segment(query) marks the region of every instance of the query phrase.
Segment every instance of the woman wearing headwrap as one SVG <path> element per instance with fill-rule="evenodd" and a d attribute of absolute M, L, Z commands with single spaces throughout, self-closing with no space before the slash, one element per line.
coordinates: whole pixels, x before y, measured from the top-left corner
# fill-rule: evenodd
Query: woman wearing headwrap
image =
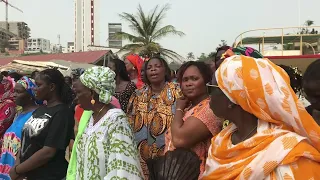
<path fill-rule="evenodd" d="M 216 69 L 218 69 L 220 65 L 226 58 L 236 55 L 242 55 L 255 58 L 263 58 L 263 55 L 257 50 L 253 48 L 249 47 L 240 47 L 232 48 L 228 46 L 221 46 L 223 47 L 219 48 L 218 47 L 217 54 L 215 61 L 215 65 Z M 223 128 L 227 127 L 230 122 L 228 121 L 230 120 L 225 120 L 223 123 Z M 215 72 L 213 75 L 212 81 L 215 85 L 217 83 L 216 81 Z"/>
<path fill-rule="evenodd" d="M 25 123 L 31 116 L 34 111 L 37 107 L 37 103 L 41 104 L 41 102 L 35 100 L 35 94 L 34 89 L 36 86 L 33 80 L 25 76 L 18 80 L 14 89 L 14 100 L 17 105 L 22 107 L 22 112 L 16 115 L 14 121 L 4 134 L 3 139 L 2 150 L 0 160 L 0 179 L 6 180 L 10 180 L 9 171 L 14 166 L 16 157 L 20 148 L 21 142 L 21 135 L 22 129 Z"/>
<path fill-rule="evenodd" d="M 134 137 L 127 118 L 125 114 L 121 109 L 117 109 L 110 103 L 115 89 L 115 73 L 110 69 L 106 67 L 93 67 L 86 70 L 74 84 L 74 89 L 77 95 L 77 99 L 84 111 L 79 125 L 78 132 L 73 148 L 71 158 L 68 169 L 67 180 L 105 179 L 142 179 L 142 176 L 138 153 L 134 141 Z"/>
<path fill-rule="evenodd" d="M 202 179 L 296 179 L 300 180 L 311 179 L 319 179 L 320 175 L 319 169 L 320 167 L 320 143 L 319 138 L 320 128 L 306 110 L 295 94 L 290 85 L 289 77 L 282 69 L 266 59 L 256 59 L 240 55 L 236 55 L 229 58 L 225 59 L 216 73 L 217 80 L 217 84 L 208 85 L 208 89 L 212 97 L 211 104 L 211 108 L 216 115 L 223 118 L 229 119 L 232 123 L 213 138 L 206 163 L 206 170 Z"/>
<path fill-rule="evenodd" d="M 13 99 L 14 92 L 14 88 L 13 81 L 10 77 L 7 78 L 0 74 L 0 147 L 2 147 L 3 137 L 5 131 L 9 128 L 12 123 L 16 113 L 16 106 Z"/>
<path fill-rule="evenodd" d="M 134 82 L 136 84 L 137 88 L 139 88 L 143 87 L 144 84 L 141 78 L 141 70 L 143 67 L 144 62 L 140 56 L 132 54 L 132 55 L 127 56 L 124 62 L 125 62 L 126 68 L 129 73 L 129 76 L 132 82 Z"/>

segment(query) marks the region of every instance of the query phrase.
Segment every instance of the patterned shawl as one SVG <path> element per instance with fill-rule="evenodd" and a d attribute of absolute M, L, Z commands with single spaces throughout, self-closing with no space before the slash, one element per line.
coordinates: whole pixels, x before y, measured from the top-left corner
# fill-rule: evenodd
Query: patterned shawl
<path fill-rule="evenodd" d="M 212 143 L 208 155 L 206 170 L 203 179 L 261 179 L 274 177 L 274 172 L 278 166 L 289 165 L 302 157 L 311 160 L 306 163 L 316 162 L 320 162 L 320 128 L 308 113 L 291 88 L 289 78 L 285 71 L 266 59 L 257 59 L 240 55 L 236 55 L 225 59 L 216 73 L 217 81 L 219 86 L 227 97 L 234 103 L 239 105 L 246 111 L 255 115 L 258 119 L 257 134 L 250 138 L 233 146 L 230 140 L 231 136 L 236 129 L 235 125 L 231 124 L 212 139 Z M 290 179 L 293 179 L 291 174 L 287 174 Z"/>

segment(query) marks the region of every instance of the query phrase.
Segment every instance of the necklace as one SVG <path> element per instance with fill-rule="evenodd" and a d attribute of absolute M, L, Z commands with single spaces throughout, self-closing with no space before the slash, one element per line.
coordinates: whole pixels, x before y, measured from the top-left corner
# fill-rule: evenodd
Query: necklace
<path fill-rule="evenodd" d="M 99 116 L 101 112 L 105 107 L 107 105 L 104 105 L 99 111 L 96 117 L 100 117 Z"/>
<path fill-rule="evenodd" d="M 241 139 L 239 143 L 244 141 L 244 140 L 250 136 L 251 133 L 252 135 L 252 133 L 257 127 L 256 125 L 250 132 L 250 133 L 245 136 L 245 137 Z M 232 142 L 236 142 L 234 139 L 235 135 L 234 132 L 231 136 L 231 140 Z"/>
<path fill-rule="evenodd" d="M 248 138 L 248 136 L 258 127 L 256 126 L 250 131 L 251 132 L 242 139 L 240 140 L 243 141 L 247 138 Z"/>

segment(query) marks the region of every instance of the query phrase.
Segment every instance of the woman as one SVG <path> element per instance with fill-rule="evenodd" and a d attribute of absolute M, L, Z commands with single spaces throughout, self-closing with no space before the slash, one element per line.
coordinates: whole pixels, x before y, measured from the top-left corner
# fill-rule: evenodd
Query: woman
<path fill-rule="evenodd" d="M 74 84 L 74 90 L 77 94 L 77 99 L 81 106 L 85 110 L 80 123 L 76 140 L 75 141 L 67 176 L 67 180 L 100 179 L 142 179 L 141 168 L 139 164 L 138 152 L 135 147 L 133 134 L 131 130 L 125 114 L 121 109 L 115 109 L 111 103 L 112 95 L 115 90 L 115 74 L 110 68 L 104 67 L 93 67 L 86 70 Z"/>
<path fill-rule="evenodd" d="M 308 113 L 300 102 L 290 86 L 289 77 L 282 69 L 266 59 L 256 59 L 249 57 L 236 55 L 226 59 L 216 73 L 218 85 L 211 85 L 208 87 L 212 98 L 210 104 L 213 111 L 217 116 L 229 119 L 232 123 L 212 139 L 206 164 L 206 170 L 203 177 L 204 180 L 209 179 L 295 179 L 299 180 L 310 179 L 318 179 L 320 176 L 320 155 L 319 151 L 320 147 L 318 131 L 320 133 L 320 128 Z"/>
<path fill-rule="evenodd" d="M 125 62 L 126 68 L 129 74 L 131 81 L 135 83 L 137 88 L 142 88 L 144 84 L 141 78 L 141 72 L 142 66 L 144 62 L 139 55 L 133 55 L 135 54 L 127 56 L 124 62 Z"/>
<path fill-rule="evenodd" d="M 136 87 L 134 83 L 130 81 L 130 79 L 124 62 L 118 59 L 113 59 L 109 62 L 108 67 L 116 73 L 116 88 L 114 96 L 119 100 L 121 107 L 121 108 L 125 113 L 127 110 L 127 105 L 131 96 L 136 89 Z"/>
<path fill-rule="evenodd" d="M 140 161 L 146 179 L 148 179 L 148 171 L 146 163 L 147 159 L 156 157 L 164 154 L 165 139 L 165 135 L 172 122 L 175 110 L 175 102 L 182 95 L 179 87 L 176 83 L 169 82 L 170 78 L 169 74 L 170 70 L 165 60 L 159 57 L 154 57 L 145 63 L 145 77 L 146 83 L 145 87 L 136 91 L 130 99 L 128 107 L 128 113 L 129 121 L 135 133 L 135 138 L 138 143 L 138 149 L 141 157 Z"/>
<path fill-rule="evenodd" d="M 222 121 L 215 116 L 211 110 L 209 104 L 210 100 L 207 92 L 206 85 L 207 83 L 211 82 L 212 72 L 210 68 L 203 62 L 189 61 L 181 70 L 181 77 L 179 77 L 182 91 L 184 97 L 178 100 L 177 99 L 176 112 L 171 127 L 171 133 L 168 133 L 166 141 L 166 150 L 168 149 L 172 150 L 177 147 L 192 149 L 199 157 L 202 162 L 200 165 L 200 177 L 205 169 L 205 162 L 210 144 L 210 139 L 218 133 L 220 133 Z"/>
<path fill-rule="evenodd" d="M 21 135 L 22 129 L 25 123 L 31 116 L 34 110 L 38 107 L 37 103 L 41 104 L 41 101 L 35 101 L 35 94 L 34 89 L 36 86 L 33 80 L 25 76 L 16 82 L 14 90 L 14 98 L 17 105 L 22 107 L 22 112 L 16 115 L 15 119 L 12 125 L 8 128 L 3 137 L 2 153 L 0 159 L 0 179 L 6 179 L 10 180 L 9 171 L 14 166 L 16 157 L 20 148 L 21 139 Z"/>
<path fill-rule="evenodd" d="M 1 73 L 0 76 L 0 147 L 2 147 L 3 140 L 3 136 L 6 131 L 11 125 L 15 116 L 16 112 L 16 106 L 13 99 L 14 93 L 14 91 L 13 82 L 6 77 L 4 77 Z"/>
<path fill-rule="evenodd" d="M 313 117 L 316 121 L 319 126 L 320 124 L 320 100 L 319 96 L 320 84 L 319 86 L 320 78 L 320 72 L 318 68 L 320 67 L 320 58 L 309 65 L 305 72 L 303 76 L 303 88 L 306 95 L 306 99 L 310 102 L 311 105 L 307 107 L 307 110 Z"/>
<path fill-rule="evenodd" d="M 47 106 L 41 106 L 33 112 L 32 116 L 28 119 L 23 128 L 21 142 L 20 158 L 17 157 L 15 166 L 10 171 L 10 175 L 11 179 L 15 179 L 19 177 L 26 177 L 27 179 L 40 180 L 63 179 L 66 175 L 68 163 L 65 158 L 65 154 L 66 148 L 69 144 L 70 140 L 74 137 L 73 131 L 74 125 L 73 112 L 68 105 L 72 101 L 71 96 L 72 92 L 68 85 L 65 83 L 63 75 L 57 69 L 47 69 L 40 72 L 35 81 L 37 86 L 35 90 L 37 100 L 47 100 Z"/>
<path fill-rule="evenodd" d="M 288 75 L 290 79 L 290 83 L 291 87 L 293 90 L 305 107 L 311 106 L 310 105 L 310 104 L 306 99 L 303 94 L 302 80 L 302 76 L 301 73 L 297 67 L 292 67 L 284 65 L 278 65 L 284 70 L 285 70 Z M 307 107 L 307 110 L 309 113 L 308 109 Z"/>
<path fill-rule="evenodd" d="M 218 47 L 217 54 L 215 61 L 215 66 L 218 70 L 219 67 L 223 62 L 226 58 L 236 55 L 242 55 L 250 57 L 259 58 L 263 58 L 263 55 L 257 50 L 253 48 L 249 47 L 241 47 L 231 48 L 228 46 L 221 46 L 223 47 L 219 48 Z M 223 123 L 223 128 L 227 127 L 230 122 L 228 121 L 230 120 L 225 120 Z M 215 84 L 216 84 L 216 80 L 215 73 L 213 74 L 212 83 Z"/>

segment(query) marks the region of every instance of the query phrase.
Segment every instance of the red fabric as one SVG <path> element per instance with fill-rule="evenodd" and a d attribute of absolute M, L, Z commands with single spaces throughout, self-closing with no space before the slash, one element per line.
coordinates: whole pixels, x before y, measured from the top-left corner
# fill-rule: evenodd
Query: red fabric
<path fill-rule="evenodd" d="M 76 121 L 80 122 L 81 117 L 84 111 L 85 110 L 81 108 L 80 105 L 77 105 L 75 108 L 75 113 L 74 117 L 76 120 Z"/>
<path fill-rule="evenodd" d="M 138 80 L 136 84 L 137 88 L 139 88 L 143 87 L 144 83 L 142 82 L 141 75 L 141 70 L 144 62 L 142 58 L 138 55 L 137 55 L 131 54 L 133 55 L 129 55 L 125 58 L 128 60 L 132 63 L 135 68 L 136 68 L 138 77 L 137 78 Z"/>
<path fill-rule="evenodd" d="M 1 149 L 3 140 L 3 136 L 5 132 L 11 125 L 15 116 L 16 110 L 15 108 L 16 106 L 13 100 L 13 97 L 14 89 L 12 81 L 10 79 L 4 78 L 0 83 L 0 151 L 1 153 Z"/>

